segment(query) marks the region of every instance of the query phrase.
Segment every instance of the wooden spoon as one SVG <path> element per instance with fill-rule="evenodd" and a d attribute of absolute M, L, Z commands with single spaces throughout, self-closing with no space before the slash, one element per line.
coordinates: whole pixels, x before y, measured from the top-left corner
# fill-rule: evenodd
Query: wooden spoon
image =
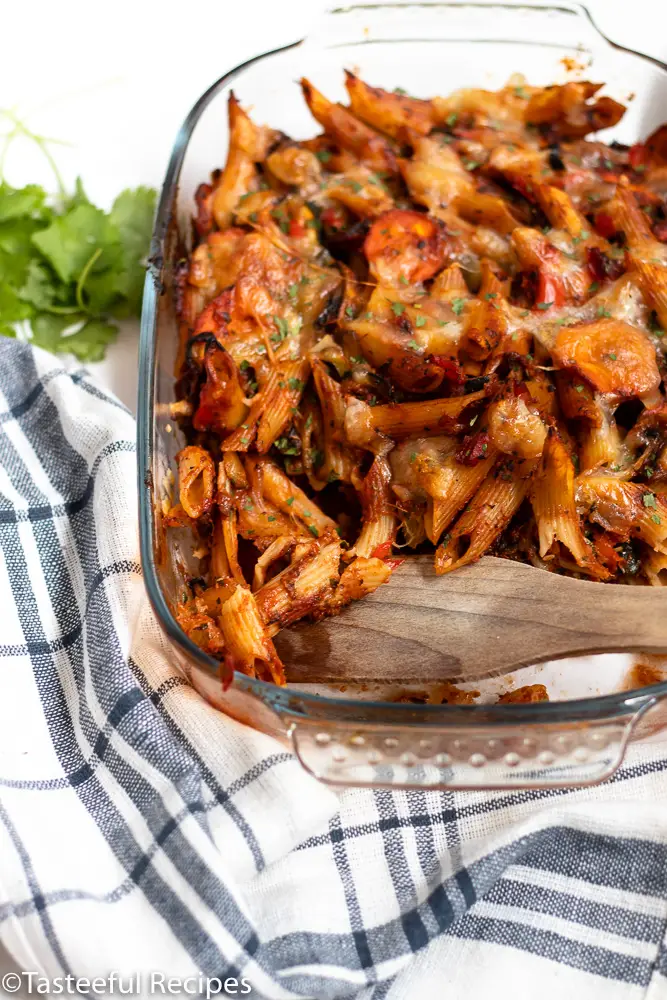
<path fill-rule="evenodd" d="M 507 673 L 521 666 L 572 655 L 614 651 L 667 652 L 667 593 L 657 587 L 614 585 L 574 579 L 494 556 L 441 577 L 435 575 L 431 556 L 410 556 L 373 595 L 349 606 L 339 616 L 316 623 L 295 625 L 274 639 L 291 683 L 320 683 L 392 681 L 404 683 L 456 680 L 467 681 Z"/>

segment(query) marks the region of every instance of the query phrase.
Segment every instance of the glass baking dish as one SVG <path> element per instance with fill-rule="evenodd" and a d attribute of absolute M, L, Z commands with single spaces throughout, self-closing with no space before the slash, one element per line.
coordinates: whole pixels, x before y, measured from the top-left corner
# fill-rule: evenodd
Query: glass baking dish
<path fill-rule="evenodd" d="M 306 40 L 254 58 L 224 75 L 197 101 L 177 136 L 160 198 L 144 295 L 140 356 L 138 432 L 141 551 L 147 592 L 177 661 L 195 688 L 212 704 L 237 719 L 289 743 L 308 772 L 330 784 L 473 789 L 591 785 L 609 776 L 621 763 L 628 740 L 658 735 L 667 725 L 667 683 L 599 697 L 521 705 L 433 705 L 371 700 L 360 692 L 354 697 L 291 686 L 280 688 L 238 673 L 224 691 L 216 661 L 204 654 L 180 629 L 172 613 L 186 569 L 197 570 L 187 538 L 161 525 L 162 502 L 173 486 L 176 454 L 183 442 L 168 413 L 174 397 L 174 368 L 178 338 L 172 298 L 174 272 L 190 240 L 194 190 L 226 157 L 227 101 L 231 86 L 256 120 L 298 138 L 314 134 L 316 129 L 295 81 L 305 74 L 331 99 L 343 99 L 343 68 L 353 68 L 372 84 L 429 97 L 466 86 L 500 87 L 512 73 L 522 72 L 531 84 L 548 84 L 578 77 L 605 81 L 610 95 L 630 103 L 626 117 L 608 137 L 631 143 L 661 123 L 667 103 L 667 66 L 609 42 L 595 27 L 587 11 L 579 5 L 542 6 L 419 2 L 352 5 L 329 11 Z"/>

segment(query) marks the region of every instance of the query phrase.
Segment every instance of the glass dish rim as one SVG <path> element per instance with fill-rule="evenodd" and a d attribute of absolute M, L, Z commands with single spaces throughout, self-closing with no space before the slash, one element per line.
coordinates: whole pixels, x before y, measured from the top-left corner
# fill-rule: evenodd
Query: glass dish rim
<path fill-rule="evenodd" d="M 158 578 L 153 549 L 152 456 L 156 335 L 164 244 L 171 226 L 176 225 L 170 208 L 176 202 L 181 169 L 188 145 L 199 119 L 216 95 L 252 65 L 301 46 L 307 41 L 306 37 L 251 57 L 226 72 L 207 88 L 191 108 L 178 131 L 171 152 L 157 207 L 145 279 L 140 330 L 137 424 L 137 462 L 139 505 L 140 556 L 146 591 L 161 628 L 186 656 L 210 674 L 218 674 L 220 663 L 205 653 L 182 631 L 165 600 Z M 418 711 L 421 723 L 496 724 L 549 723 L 634 714 L 667 694 L 667 680 L 636 690 L 562 701 L 492 705 L 416 705 L 408 703 L 340 698 L 280 687 L 235 671 L 233 685 L 253 694 L 284 714 L 295 714 L 295 703 L 344 711 L 365 709 L 371 712 L 391 710 L 395 722 L 401 724 L 400 715 L 405 716 L 405 724 L 410 725 L 409 715 Z M 667 64 L 657 58 L 612 41 L 601 30 L 584 4 L 571 2 L 549 4 L 495 1 L 483 4 L 474 0 L 406 0 L 366 3 L 362 1 L 326 10 L 325 15 L 329 17 L 357 10 L 378 10 L 384 8 L 472 8 L 518 10 L 556 11 L 582 17 L 607 45 L 651 64 L 667 74 Z M 511 39 L 470 39 L 451 39 L 461 45 L 484 41 L 488 44 L 514 44 Z M 419 43 L 436 39 L 404 38 L 391 41 Z M 355 44 L 377 44 L 388 40 L 367 38 Z M 549 47 L 554 43 L 533 42 L 536 46 Z M 351 43 L 332 42 L 331 49 Z"/>

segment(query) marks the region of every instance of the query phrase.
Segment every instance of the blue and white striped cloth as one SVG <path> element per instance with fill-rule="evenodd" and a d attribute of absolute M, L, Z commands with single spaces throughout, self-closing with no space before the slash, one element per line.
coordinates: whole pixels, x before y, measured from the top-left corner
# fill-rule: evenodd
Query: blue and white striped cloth
<path fill-rule="evenodd" d="M 145 598 L 138 559 L 133 419 L 80 370 L 68 369 L 50 355 L 0 337 L 0 940 L 23 968 L 49 976 L 145 975 L 155 970 L 174 976 L 246 977 L 256 998 L 357 998 L 365 1000 L 487 1000 L 490 996 L 526 1000 L 667 998 L 667 744 L 633 748 L 622 771 L 603 787 L 581 792 L 468 794 L 350 790 L 339 796 L 307 777 L 293 757 L 273 741 L 214 712 L 185 683 L 172 664 Z"/>

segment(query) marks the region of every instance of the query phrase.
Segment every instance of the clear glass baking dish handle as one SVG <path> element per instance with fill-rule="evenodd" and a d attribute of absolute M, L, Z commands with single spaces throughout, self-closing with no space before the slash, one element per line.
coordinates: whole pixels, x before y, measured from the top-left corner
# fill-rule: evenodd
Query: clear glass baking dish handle
<path fill-rule="evenodd" d="M 313 50 L 395 41 L 400 42 L 412 41 L 511 42 L 521 44 L 540 44 L 571 49 L 573 56 L 591 53 L 602 47 L 627 52 L 665 68 L 664 64 L 652 57 L 628 48 L 609 39 L 599 28 L 584 4 L 567 1 L 555 4 L 483 3 L 436 0 L 382 0 L 375 2 L 342 4 L 330 7 L 317 18 L 302 45 Z"/>
<path fill-rule="evenodd" d="M 642 692 L 629 696 L 619 705 L 618 697 L 596 699 L 597 706 L 587 702 L 563 703 L 563 721 L 553 721 L 553 703 L 548 706 L 550 721 L 542 715 L 543 705 L 519 705 L 493 706 L 493 722 L 479 724 L 480 709 L 476 707 L 474 722 L 465 707 L 447 709 L 452 719 L 447 725 L 429 723 L 428 709 L 418 708 L 403 724 L 392 719 L 374 722 L 372 709 L 366 721 L 302 717 L 285 720 L 294 750 L 304 768 L 319 780 L 332 785 L 444 789 L 567 787 L 593 785 L 611 776 L 622 763 L 628 742 L 663 730 L 667 724 L 667 696 Z M 604 701 L 613 707 L 610 715 L 604 715 Z"/>

